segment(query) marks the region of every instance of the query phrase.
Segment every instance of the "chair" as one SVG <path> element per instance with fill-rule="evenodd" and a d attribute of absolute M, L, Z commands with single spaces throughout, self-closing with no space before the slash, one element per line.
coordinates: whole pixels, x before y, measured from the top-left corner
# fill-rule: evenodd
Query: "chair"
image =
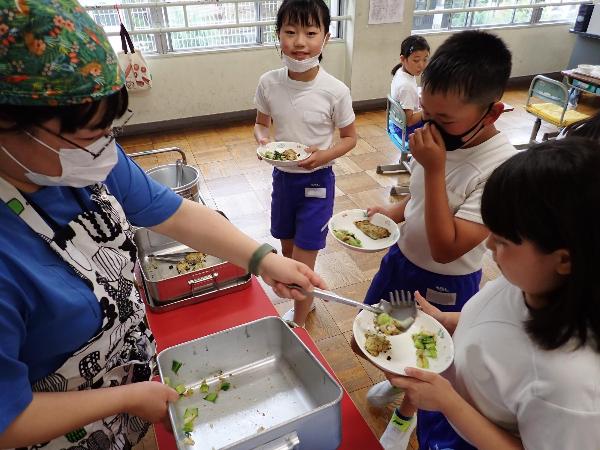
<path fill-rule="evenodd" d="M 530 143 L 535 143 L 538 132 L 541 126 L 541 121 L 543 120 L 561 129 L 575 122 L 588 118 L 589 116 L 568 108 L 568 91 L 567 86 L 560 82 L 542 75 L 538 75 L 533 78 L 530 86 L 525 107 L 526 111 L 530 113 L 536 117 L 530 138 Z M 535 97 L 546 101 L 543 103 L 531 103 L 531 100 Z M 550 134 L 545 134 L 542 140 L 547 140 Z"/>
<path fill-rule="evenodd" d="M 408 140 L 406 122 L 406 116 L 404 111 L 400 104 L 388 95 L 387 99 L 386 122 L 386 130 L 392 142 L 400 151 L 400 160 L 398 164 L 377 166 L 376 172 L 379 174 L 398 173 L 410 173 L 410 167 L 409 163 L 411 157 L 408 146 Z M 407 186 L 396 186 L 391 188 L 390 195 L 404 195 L 409 193 Z"/>

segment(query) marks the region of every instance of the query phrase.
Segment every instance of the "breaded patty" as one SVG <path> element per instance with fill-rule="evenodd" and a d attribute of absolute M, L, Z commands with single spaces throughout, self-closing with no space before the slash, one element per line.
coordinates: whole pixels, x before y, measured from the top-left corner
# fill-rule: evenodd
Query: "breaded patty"
<path fill-rule="evenodd" d="M 369 220 L 363 220 L 354 222 L 357 228 L 369 237 L 375 240 L 389 237 L 391 234 L 389 230 L 383 227 L 372 224 Z"/>

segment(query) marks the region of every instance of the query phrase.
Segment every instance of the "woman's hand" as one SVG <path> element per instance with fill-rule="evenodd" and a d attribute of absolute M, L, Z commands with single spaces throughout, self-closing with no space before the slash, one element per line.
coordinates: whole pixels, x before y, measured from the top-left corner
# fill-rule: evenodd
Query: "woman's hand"
<path fill-rule="evenodd" d="M 391 384 L 404 390 L 406 396 L 411 403 L 419 409 L 431 411 L 438 411 L 445 413 L 453 404 L 458 395 L 451 385 L 448 380 L 438 374 L 431 372 L 415 368 L 406 368 L 405 372 L 407 376 L 399 376 L 394 374 L 386 373 L 386 376 Z"/>
<path fill-rule="evenodd" d="M 290 298 L 296 300 L 304 300 L 308 298 L 296 289 L 291 289 L 286 285 L 293 284 L 298 285 L 307 291 L 311 291 L 315 287 L 323 289 L 328 289 L 323 280 L 306 265 L 295 260 L 271 253 L 261 261 L 259 268 L 259 274 L 267 284 L 269 284 L 277 295 L 283 298 Z"/>
<path fill-rule="evenodd" d="M 164 421 L 168 421 L 168 404 L 178 400 L 179 396 L 175 390 L 168 386 L 159 382 L 153 381 L 147 381 L 145 382 L 134 383 L 124 386 L 126 392 L 127 412 L 131 414 L 142 418 L 152 423 Z"/>
<path fill-rule="evenodd" d="M 311 146 L 305 149 L 306 152 L 311 154 L 308 158 L 298 163 L 298 166 L 306 169 L 311 170 L 329 163 L 331 159 L 329 154 L 315 146 Z"/>

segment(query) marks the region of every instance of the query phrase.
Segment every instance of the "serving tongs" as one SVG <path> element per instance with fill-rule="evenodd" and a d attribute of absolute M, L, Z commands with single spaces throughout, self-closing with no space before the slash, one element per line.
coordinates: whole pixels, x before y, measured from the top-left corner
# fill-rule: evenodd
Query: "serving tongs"
<path fill-rule="evenodd" d="M 327 301 L 332 301 L 340 303 L 369 311 L 375 314 L 379 314 L 386 313 L 394 319 L 400 321 L 404 329 L 408 328 L 414 321 L 417 314 L 416 304 L 412 295 L 409 291 L 400 291 L 396 290 L 390 293 L 390 301 L 381 299 L 378 305 L 369 305 L 349 299 L 333 292 L 316 288 L 309 292 L 296 285 L 289 285 L 289 287 L 301 291 L 304 295 L 317 297 Z"/>
<path fill-rule="evenodd" d="M 181 260 L 185 258 L 185 256 L 191 253 L 198 253 L 192 249 L 187 251 L 177 252 L 172 252 L 156 254 L 156 253 L 148 255 L 147 257 L 154 260 L 164 262 L 170 262 L 174 263 L 181 262 Z"/>

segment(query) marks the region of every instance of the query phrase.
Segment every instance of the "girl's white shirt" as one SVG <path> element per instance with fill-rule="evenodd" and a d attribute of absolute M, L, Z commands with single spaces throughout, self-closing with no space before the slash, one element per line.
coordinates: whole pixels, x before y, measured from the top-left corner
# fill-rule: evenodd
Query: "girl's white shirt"
<path fill-rule="evenodd" d="M 400 67 L 396 72 L 392 80 L 390 93 L 393 99 L 397 101 L 401 105 L 403 109 L 407 109 L 415 111 L 420 111 L 419 90 L 416 77 L 406 72 Z"/>
<path fill-rule="evenodd" d="M 262 75 L 259 81 L 254 100 L 258 111 L 271 117 L 275 126 L 275 141 L 293 141 L 309 146 L 313 145 L 321 149 L 327 149 L 332 146 L 336 128 L 343 128 L 353 123 L 355 119 L 349 88 L 342 82 L 326 72 L 321 66 L 315 79 L 308 82 L 296 81 L 288 77 L 288 68 L 283 68 L 270 71 Z M 278 167 L 279 170 L 296 173 L 306 173 L 312 171 L 297 167 Z"/>
<path fill-rule="evenodd" d="M 526 450 L 584 449 L 594 450 L 600 448 L 600 356 L 589 345 L 578 349 L 569 344 L 556 350 L 546 351 L 535 344 L 525 331 L 524 323 L 530 316 L 521 290 L 502 277 L 489 283 L 465 305 L 453 338 L 455 346 L 455 360 L 447 375 L 460 394 L 486 417 L 501 427 L 521 437 Z"/>

